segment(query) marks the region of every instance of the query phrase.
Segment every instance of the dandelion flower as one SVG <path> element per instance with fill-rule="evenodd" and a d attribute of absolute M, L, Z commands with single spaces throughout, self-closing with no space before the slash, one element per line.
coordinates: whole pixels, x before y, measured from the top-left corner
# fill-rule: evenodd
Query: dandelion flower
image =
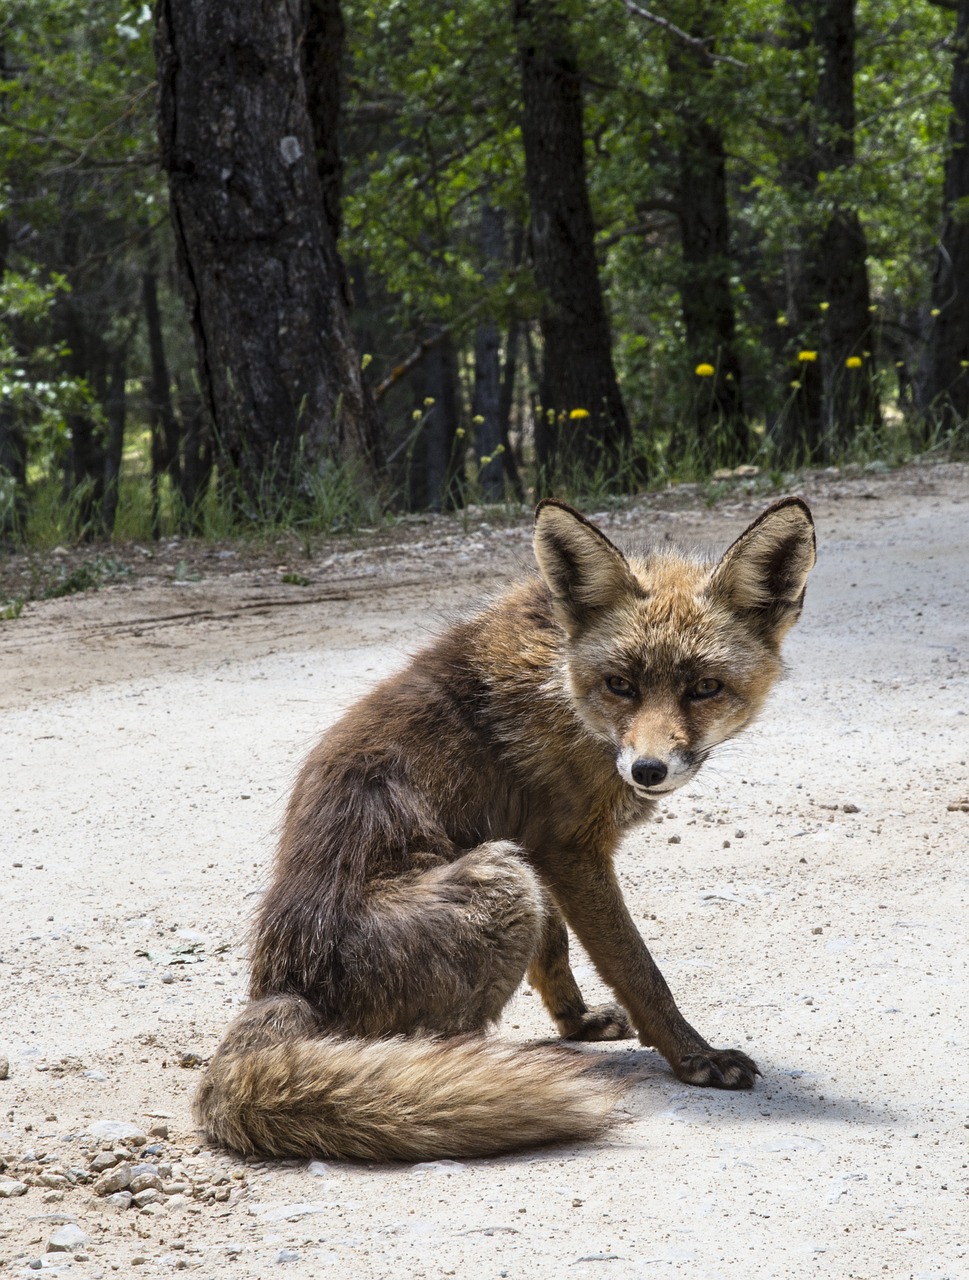
<path fill-rule="evenodd" d="M 933 318 L 938 317 L 941 313 L 939 308 L 931 308 L 930 314 Z"/>
<path fill-rule="evenodd" d="M 373 357 L 371 353 L 364 353 L 361 358 L 361 369 L 362 371 L 367 369 L 372 361 Z"/>
<path fill-rule="evenodd" d="M 576 408 L 570 411 L 569 416 L 569 420 L 576 420 L 588 418 L 590 415 L 588 410 L 583 408 Z"/>
<path fill-rule="evenodd" d="M 695 369 L 695 374 L 702 378 L 706 378 L 713 377 L 715 373 L 715 367 L 708 363 L 699 363 Z"/>
<path fill-rule="evenodd" d="M 830 303 L 826 301 L 819 302 L 819 308 L 822 312 L 826 312 L 830 308 Z"/>
<path fill-rule="evenodd" d="M 792 380 L 790 384 L 792 388 L 796 390 L 801 388 L 801 382 L 798 380 Z"/>
<path fill-rule="evenodd" d="M 854 356 L 850 356 L 846 359 L 845 364 L 847 368 L 852 369 L 861 368 L 863 362 L 861 357 L 856 355 Z"/>
<path fill-rule="evenodd" d="M 798 353 L 798 360 L 803 363 L 811 363 L 817 361 L 817 351 L 809 350 L 803 350 Z"/>

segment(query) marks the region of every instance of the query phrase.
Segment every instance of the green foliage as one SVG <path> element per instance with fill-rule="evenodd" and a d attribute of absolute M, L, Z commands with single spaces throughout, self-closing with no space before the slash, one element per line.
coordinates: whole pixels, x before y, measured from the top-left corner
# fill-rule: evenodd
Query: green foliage
<path fill-rule="evenodd" d="M 658 484 L 710 474 L 727 448 L 727 429 L 713 414 L 703 433 L 694 424 L 713 386 L 698 376 L 686 348 L 678 207 L 679 164 L 687 116 L 715 121 L 725 140 L 732 237 L 728 270 L 752 431 L 751 462 L 768 474 L 777 464 L 770 440 L 796 408 L 798 353 L 818 348 L 824 313 L 792 319 L 791 260 L 836 208 L 858 210 L 867 237 L 873 308 L 867 360 L 879 371 L 885 426 L 859 423 L 842 461 L 958 441 L 912 425 L 896 379 L 917 366 L 940 224 L 954 14 L 926 0 L 895 6 L 869 0 L 857 2 L 855 163 L 822 172 L 815 187 L 803 182 L 819 63 L 783 0 L 740 0 L 729 6 L 666 0 L 661 15 L 705 38 L 727 59 L 684 75 L 684 51 L 668 33 L 629 14 L 619 0 L 563 0 L 581 65 L 588 179 L 616 364 L 635 435 L 627 475 Z M 140 538 L 186 525 L 214 537 L 281 525 L 307 538 L 379 519 L 388 495 L 368 492 L 346 468 L 328 467 L 240 508 L 226 470 L 188 512 L 164 475 L 153 496 L 147 462 L 146 345 L 139 318 L 141 273 L 157 269 L 173 389 L 191 391 L 193 353 L 172 279 L 166 193 L 155 142 L 151 10 L 128 0 L 10 0 L 0 18 L 0 227 L 10 245 L 0 290 L 0 394 L 27 440 L 30 499 L 25 538 L 47 548 L 72 539 L 89 494 L 62 478 L 74 417 L 81 414 L 105 435 L 107 380 L 97 362 L 122 347 L 128 358 L 129 430 L 117 515 L 117 536 Z M 529 482 L 540 376 L 539 297 L 529 270 L 518 53 L 510 10 L 476 0 L 433 6 L 413 0 L 346 0 L 348 92 L 345 103 L 343 256 L 358 292 L 355 319 L 371 386 L 378 386 L 432 331 L 447 328 L 458 351 L 460 420 L 454 442 L 459 501 L 479 499 L 472 406 L 474 330 L 486 321 L 520 330 L 511 438 Z M 386 452 L 407 483 L 426 429 L 418 363 L 385 397 Z M 604 474 L 560 479 L 577 500 L 600 506 L 612 500 Z M 485 202 L 505 215 L 500 259 L 489 260 L 479 236 Z M 20 521 L 10 479 L 0 481 L 0 529 Z"/>

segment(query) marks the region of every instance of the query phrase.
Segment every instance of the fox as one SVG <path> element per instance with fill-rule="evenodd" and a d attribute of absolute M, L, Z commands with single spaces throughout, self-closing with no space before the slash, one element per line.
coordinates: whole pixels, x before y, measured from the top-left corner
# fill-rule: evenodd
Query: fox
<path fill-rule="evenodd" d="M 789 496 L 771 504 L 716 560 L 664 547 L 628 557 L 590 520 L 559 499 L 544 499 L 535 511 L 534 550 L 538 570 L 417 653 L 403 670 L 379 683 L 326 732 L 301 769 L 287 807 L 272 877 L 254 918 L 249 999 L 210 1061 L 194 1101 L 195 1117 L 207 1141 L 248 1157 L 392 1160 L 491 1156 L 531 1145 L 593 1139 L 615 1122 L 619 1092 L 593 1069 L 599 1058 L 558 1043 L 515 1045 L 487 1035 L 524 979 L 538 992 L 563 1042 L 638 1040 L 661 1053 L 680 1082 L 731 1090 L 751 1089 L 760 1070 L 746 1052 L 714 1048 L 683 1017 L 627 909 L 613 864 L 622 836 L 651 817 L 658 803 L 693 780 L 709 756 L 754 720 L 782 670 L 780 643 L 801 613 L 808 575 L 815 562 L 814 523 L 804 500 Z M 616 1000 L 590 1008 L 584 1000 L 568 961 L 571 929 Z"/>

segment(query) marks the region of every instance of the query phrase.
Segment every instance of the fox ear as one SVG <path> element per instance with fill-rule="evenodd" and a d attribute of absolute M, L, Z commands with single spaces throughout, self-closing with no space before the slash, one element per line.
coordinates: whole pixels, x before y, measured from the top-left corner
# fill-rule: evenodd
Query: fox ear
<path fill-rule="evenodd" d="M 555 618 L 572 638 L 579 633 L 595 613 L 616 603 L 622 596 L 636 591 L 636 584 L 624 556 L 598 528 L 565 503 L 547 498 L 537 507 L 534 537 L 534 549 L 540 572 L 551 594 Z"/>
<path fill-rule="evenodd" d="M 734 612 L 745 616 L 756 625 L 767 641 L 776 646 L 799 616 L 804 598 L 806 579 L 816 560 L 814 526 L 809 507 L 800 498 L 788 497 L 772 505 L 729 547 L 712 575 L 708 590 L 713 597 L 722 601 Z"/>

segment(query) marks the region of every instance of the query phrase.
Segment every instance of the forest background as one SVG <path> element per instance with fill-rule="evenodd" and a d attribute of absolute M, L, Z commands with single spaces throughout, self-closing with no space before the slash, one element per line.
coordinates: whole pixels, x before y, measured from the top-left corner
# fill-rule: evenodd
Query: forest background
<path fill-rule="evenodd" d="M 271 525 L 309 532 L 349 529 L 404 511 L 532 501 L 551 491 L 598 505 L 628 493 L 729 468 L 774 479 L 799 466 L 894 460 L 922 450 L 966 448 L 969 413 L 969 0 L 742 0 L 638 5 L 629 0 L 514 0 L 505 6 L 345 0 L 161 0 L 156 9 L 115 0 L 7 0 L 0 8 L 0 542 L 29 546 L 185 532 L 219 536 Z"/>

